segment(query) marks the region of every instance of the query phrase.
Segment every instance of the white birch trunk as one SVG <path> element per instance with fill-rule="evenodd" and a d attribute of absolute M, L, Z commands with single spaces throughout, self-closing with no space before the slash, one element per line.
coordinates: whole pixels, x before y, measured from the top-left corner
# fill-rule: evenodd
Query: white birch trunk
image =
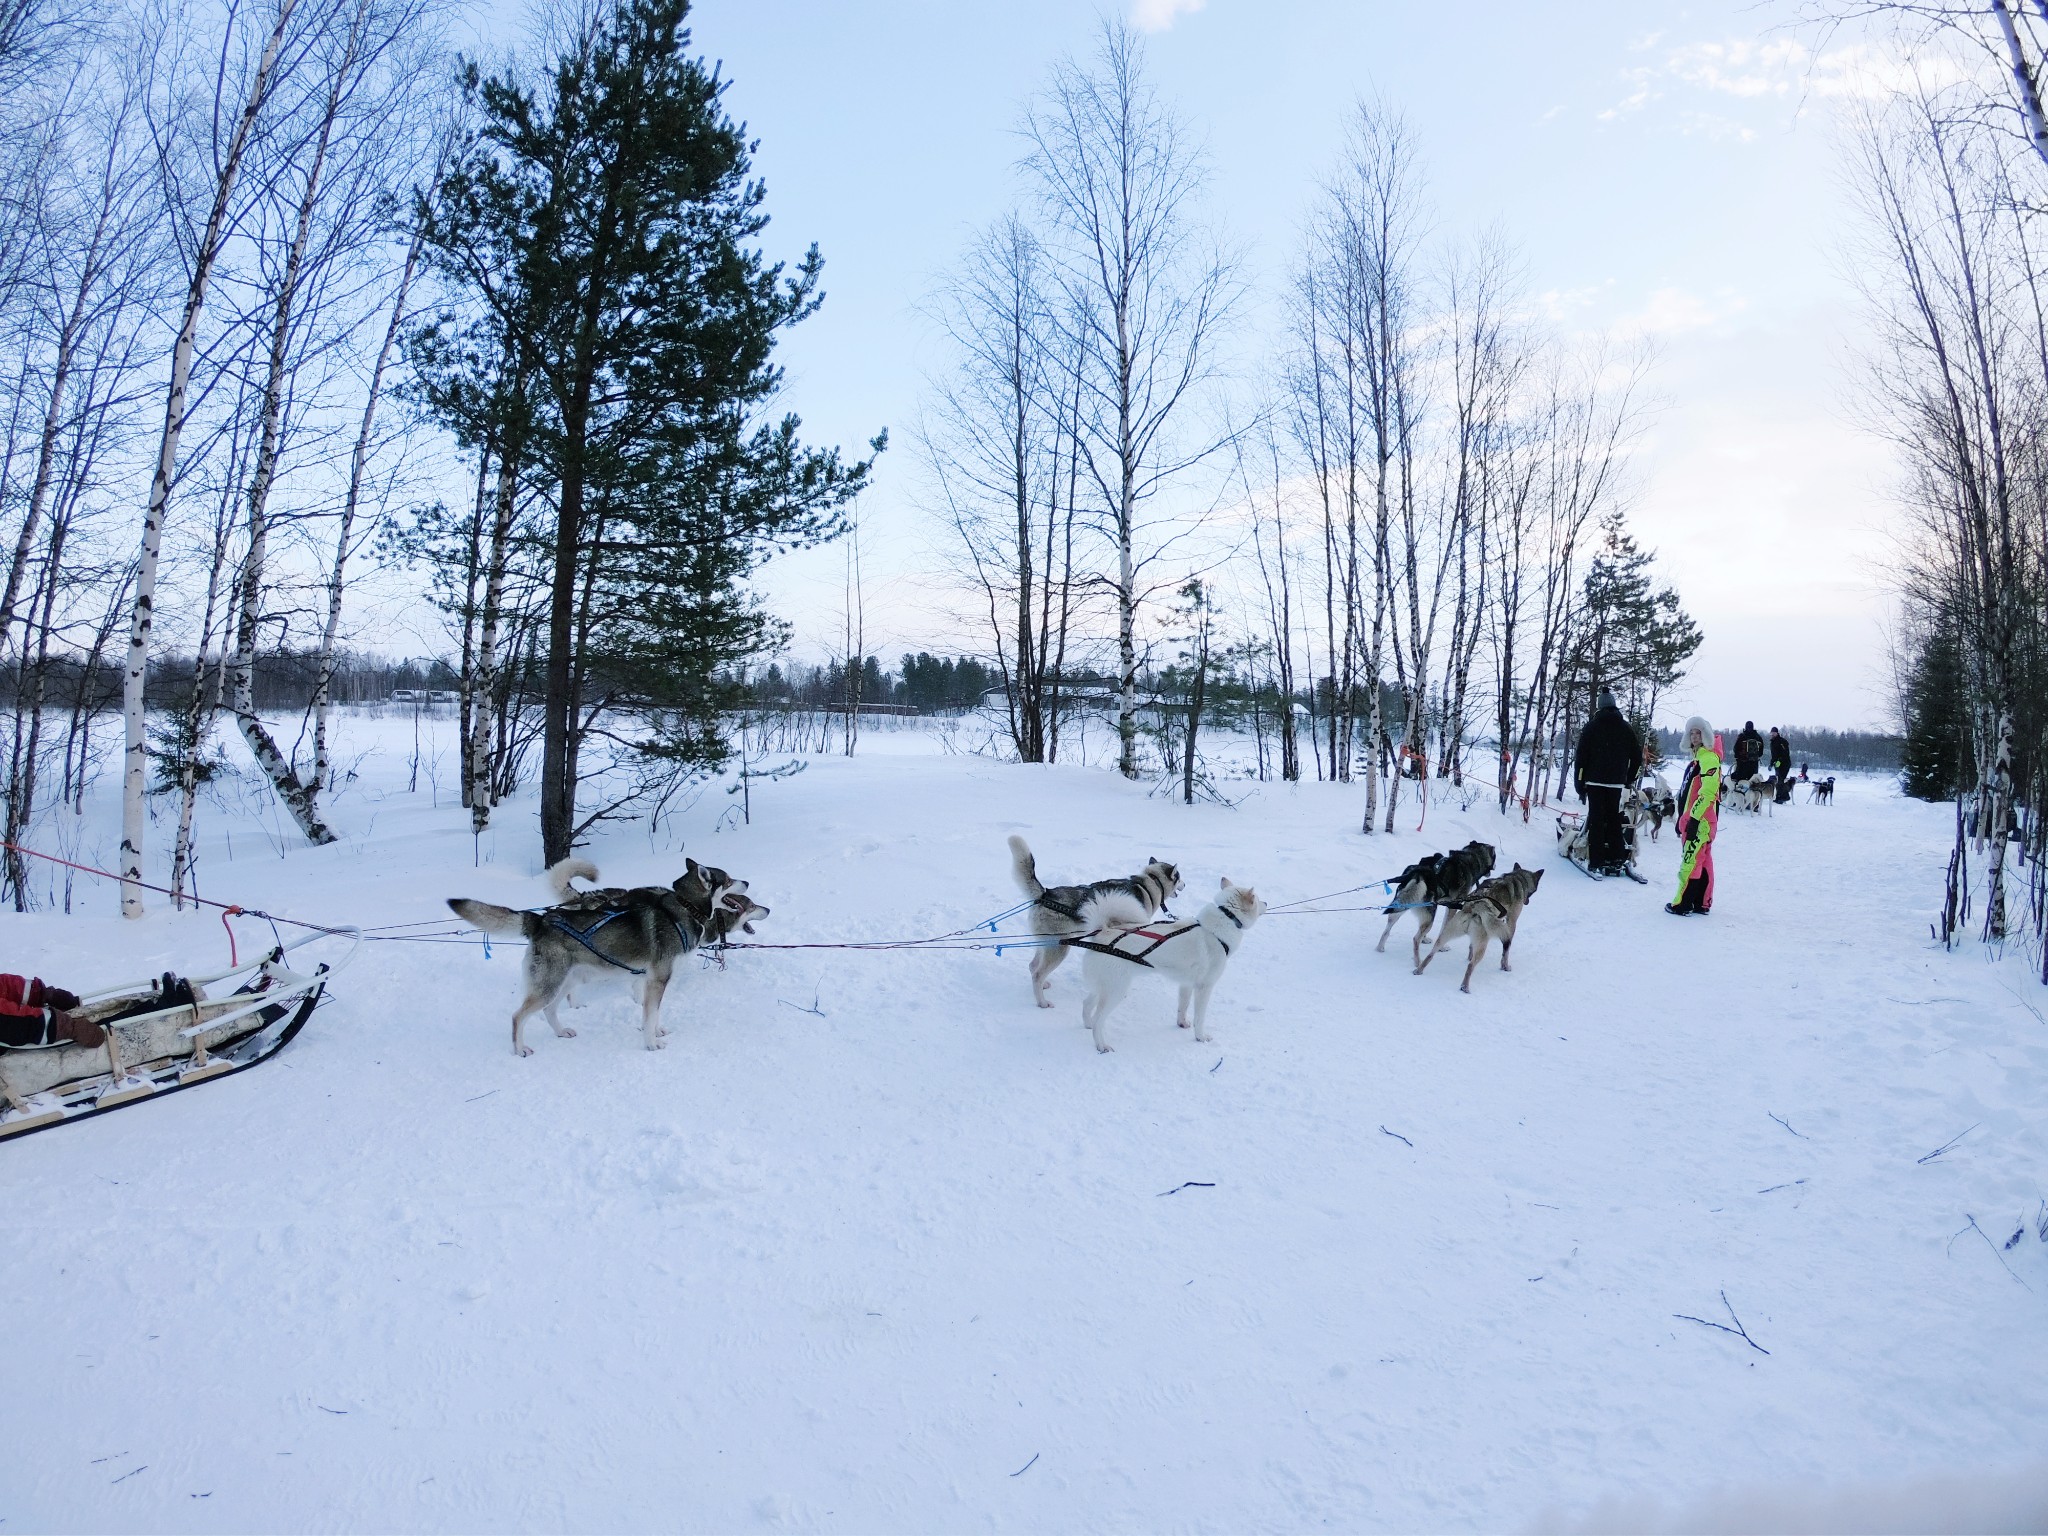
<path fill-rule="evenodd" d="M 344 55 L 336 63 L 298 210 L 292 244 L 287 253 L 274 306 L 262 406 L 259 444 L 248 497 L 248 544 L 242 576 L 237 640 L 232 668 L 232 709 L 251 755 L 308 841 L 319 846 L 336 840 L 320 816 L 317 805 L 318 777 L 303 783 L 257 716 L 253 698 L 253 669 L 262 615 L 262 597 L 267 555 L 267 505 L 281 450 L 283 404 L 289 370 L 290 327 L 340 100 L 354 61 L 368 0 L 361 0 Z"/>
<path fill-rule="evenodd" d="M 2030 144 L 2043 163 L 2048 165 L 2048 123 L 2032 68 L 2027 63 L 2014 20 L 2006 0 L 1990 0 L 1991 8 L 1998 20 L 2004 38 Z M 2048 9 L 2043 10 L 2044 17 L 2048 17 Z"/>
<path fill-rule="evenodd" d="M 231 198 L 253 127 L 267 97 L 283 39 L 297 0 L 279 0 L 278 12 L 218 175 L 215 198 L 194 262 L 181 325 L 175 344 L 160 447 L 147 503 L 137 568 L 123 696 L 125 739 L 121 863 L 123 916 L 142 917 L 141 868 L 146 815 L 146 776 L 145 695 L 148 651 L 153 630 L 153 605 L 163 526 L 184 423 L 198 327 L 214 265 L 223 243 Z"/>

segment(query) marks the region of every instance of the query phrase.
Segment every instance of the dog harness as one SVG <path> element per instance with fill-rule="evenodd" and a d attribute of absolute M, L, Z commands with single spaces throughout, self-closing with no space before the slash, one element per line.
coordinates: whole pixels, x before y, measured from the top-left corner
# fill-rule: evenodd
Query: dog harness
<path fill-rule="evenodd" d="M 579 930 L 553 910 L 543 914 L 551 927 L 575 940 L 605 963 L 637 976 L 646 975 L 645 969 L 632 966 L 598 949 L 591 937 L 611 922 L 632 912 L 647 909 L 642 907 L 621 907 L 601 914 L 585 928 Z M 690 947 L 690 939 L 679 921 L 664 909 L 654 908 L 671 921 L 686 949 Z"/>
<path fill-rule="evenodd" d="M 1063 944 L 1113 956 L 1149 968 L 1152 964 L 1149 957 L 1168 941 L 1203 927 L 1199 922 L 1189 922 L 1161 932 L 1154 932 L 1148 929 L 1122 930 L 1117 937 L 1106 942 L 1097 940 L 1090 936 L 1079 936 L 1063 939 Z M 1128 939 L 1150 940 L 1144 948 L 1134 951 L 1116 947 Z M 1243 922 L 1226 908 L 1218 907 L 1219 911 L 1239 929 L 1243 928 Z M 1212 935 L 1223 948 L 1227 957 L 1233 953 L 1232 946 L 1218 935 Z"/>
<path fill-rule="evenodd" d="M 1120 891 L 1140 900 L 1148 899 L 1150 893 L 1136 879 L 1122 879 L 1097 882 L 1085 889 L 1094 894 L 1106 894 L 1112 891 Z M 1047 891 L 1034 899 L 1034 904 L 1074 922 L 1082 921 L 1078 907 L 1070 908 L 1050 899 Z M 1159 904 L 1160 914 L 1171 918 L 1163 900 Z"/>

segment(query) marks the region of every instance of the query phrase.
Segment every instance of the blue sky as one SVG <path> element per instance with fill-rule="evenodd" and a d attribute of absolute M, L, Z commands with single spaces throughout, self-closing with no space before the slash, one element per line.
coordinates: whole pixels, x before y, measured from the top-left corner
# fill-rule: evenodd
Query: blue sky
<path fill-rule="evenodd" d="M 1448 236 L 1496 223 L 1523 249 L 1532 288 L 1565 327 L 1640 329 L 1658 346 L 1652 389 L 1663 402 L 1644 446 L 1635 523 L 1708 635 L 1691 683 L 1671 705 L 1737 721 L 1874 724 L 1885 718 L 1881 575 L 1890 470 L 1883 446 L 1856 428 L 1854 351 L 1863 327 L 1846 266 L 1850 235 L 1835 146 L 1840 50 L 1816 61 L 1781 9 L 1744 3 L 1429 6 L 1337 0 L 1120 0 L 1147 33 L 1154 81 L 1206 143 L 1213 168 L 1208 214 L 1246 251 L 1256 288 L 1273 293 L 1317 179 L 1332 160 L 1354 102 L 1375 95 L 1405 113 L 1419 134 L 1439 229 Z M 932 606 L 933 538 L 910 502 L 917 470 L 909 430 L 934 347 L 917 305 L 975 228 L 1016 199 L 1019 108 L 1061 53 L 1088 51 L 1105 10 L 1079 0 L 888 0 L 701 0 L 692 17 L 697 46 L 734 80 L 728 103 L 760 139 L 757 167 L 769 186 L 769 249 L 792 257 L 814 239 L 827 256 L 827 305 L 784 343 L 790 399 L 814 438 L 855 448 L 883 426 L 896 442 L 863 509 L 871 652 L 965 640 Z M 837 640 L 843 555 L 828 549 L 781 562 L 762 583 L 811 649 Z M 1249 367 L 1276 330 L 1254 305 L 1242 342 Z"/>

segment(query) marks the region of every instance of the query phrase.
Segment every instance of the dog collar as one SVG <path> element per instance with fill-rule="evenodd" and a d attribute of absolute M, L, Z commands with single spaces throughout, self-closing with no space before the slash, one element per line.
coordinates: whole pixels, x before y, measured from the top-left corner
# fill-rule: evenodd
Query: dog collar
<path fill-rule="evenodd" d="M 1243 921 L 1228 909 L 1219 905 L 1217 909 L 1241 931 L 1244 927 Z"/>

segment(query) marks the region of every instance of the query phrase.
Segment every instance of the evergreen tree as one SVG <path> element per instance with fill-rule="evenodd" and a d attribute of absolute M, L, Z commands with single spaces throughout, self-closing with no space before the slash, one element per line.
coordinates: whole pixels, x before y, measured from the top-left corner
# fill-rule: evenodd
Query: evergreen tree
<path fill-rule="evenodd" d="M 1704 637 L 1670 586 L 1656 586 L 1652 572 L 1654 553 L 1640 549 L 1618 509 L 1603 519 L 1601 544 L 1584 577 L 1578 643 L 1570 654 L 1569 679 L 1589 712 L 1601 686 L 1611 687 L 1639 730 L 1648 728 L 1660 693 L 1680 679 Z"/>
<path fill-rule="evenodd" d="M 520 472 L 544 488 L 541 537 L 548 566 L 541 805 L 544 859 L 564 858 L 582 827 L 575 817 L 581 751 L 614 701 L 650 706 L 635 746 L 643 761 L 688 771 L 724 761 L 720 713 L 739 699 L 736 662 L 774 646 L 784 632 L 742 585 L 768 553 L 833 537 L 870 467 L 801 443 L 797 417 L 760 420 L 782 380 L 769 358 L 778 333 L 816 310 L 822 262 L 814 246 L 792 272 L 767 262 L 753 243 L 765 225 L 763 185 L 749 176 L 753 145 L 720 105 L 728 83 L 689 52 L 688 0 L 608 0 L 570 40 L 547 80 L 531 87 L 513 74 L 465 82 L 478 127 L 421 212 L 427 243 L 461 308 L 429 323 L 413 348 L 427 375 L 426 399 L 472 441 L 493 430 L 521 436 Z"/>
<path fill-rule="evenodd" d="M 1975 781 L 1967 714 L 1967 692 L 1962 671 L 1962 651 L 1952 626 L 1937 623 L 1922 640 L 1905 691 L 1905 738 L 1901 753 L 1901 787 L 1908 796 L 1936 802 L 1952 799 L 1962 787 Z"/>

